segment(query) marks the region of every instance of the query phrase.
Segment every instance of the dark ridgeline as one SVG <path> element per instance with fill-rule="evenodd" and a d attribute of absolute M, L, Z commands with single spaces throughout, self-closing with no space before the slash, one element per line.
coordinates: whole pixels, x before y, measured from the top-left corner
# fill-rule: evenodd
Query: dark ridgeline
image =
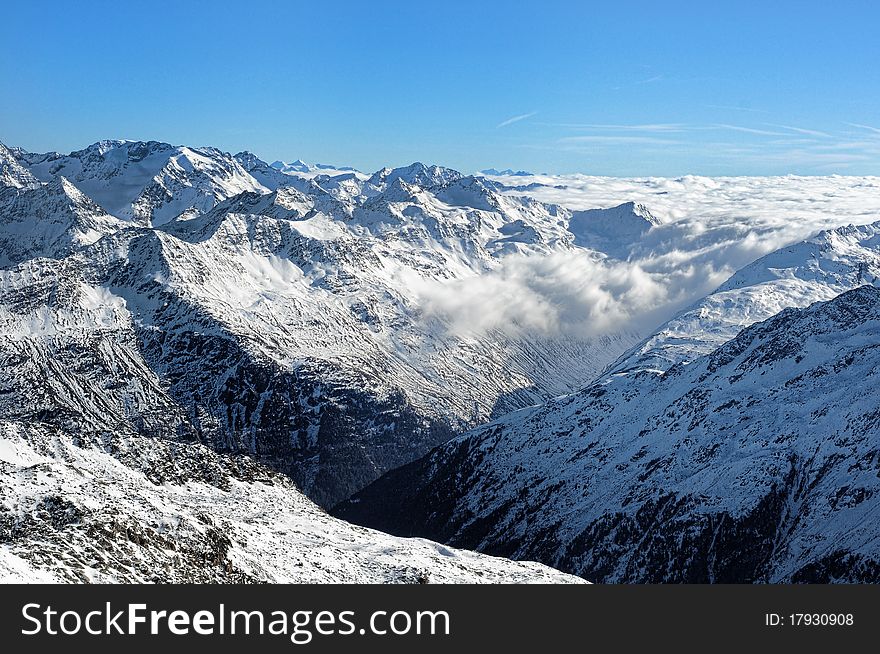
<path fill-rule="evenodd" d="M 334 509 L 334 515 L 398 535 L 424 537 L 501 556 L 540 561 L 600 583 L 880 582 L 876 516 L 880 508 L 880 393 L 874 379 L 880 369 L 880 288 L 865 286 L 802 310 L 788 309 L 769 320 L 752 326 L 711 354 L 657 376 L 638 373 L 600 382 L 575 395 L 480 429 L 386 475 Z"/>

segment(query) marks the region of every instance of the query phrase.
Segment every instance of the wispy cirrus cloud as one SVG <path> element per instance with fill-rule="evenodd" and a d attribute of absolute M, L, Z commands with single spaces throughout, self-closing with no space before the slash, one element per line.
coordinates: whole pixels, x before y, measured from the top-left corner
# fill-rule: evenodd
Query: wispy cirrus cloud
<path fill-rule="evenodd" d="M 702 125 L 679 123 L 610 124 L 597 123 L 541 123 L 544 125 L 577 130 L 590 130 L 600 132 L 625 132 L 670 133 L 695 132 L 710 130 L 725 130 L 761 136 L 785 137 L 791 135 L 784 132 L 755 127 L 725 123 L 709 125 Z M 765 125 L 800 135 L 824 138 L 832 138 L 831 134 L 823 131 L 788 125 L 765 123 Z"/>
<path fill-rule="evenodd" d="M 823 144 L 814 146 L 814 149 L 825 151 L 842 150 L 859 150 L 876 151 L 880 150 L 880 142 L 868 140 L 867 141 L 861 140 L 863 141 L 843 141 L 827 144 Z"/>
<path fill-rule="evenodd" d="M 842 170 L 880 163 L 880 128 L 858 123 L 846 123 L 856 129 L 820 129 L 809 125 L 803 126 L 786 122 L 742 120 L 734 122 L 703 123 L 650 121 L 626 123 L 580 122 L 536 122 L 540 126 L 561 131 L 540 144 L 533 143 L 528 147 L 580 154 L 586 157 L 581 165 L 601 165 L 606 158 L 638 157 L 641 162 L 658 161 L 662 158 L 691 161 L 697 172 L 736 171 L 738 166 L 750 170 L 770 171 L 774 174 L 826 174 L 837 166 Z"/>
<path fill-rule="evenodd" d="M 851 123 L 847 122 L 846 124 L 853 127 L 869 131 L 875 133 L 880 134 L 880 128 L 875 127 L 863 124 L 855 123 Z"/>
<path fill-rule="evenodd" d="M 688 130 L 688 125 L 678 123 L 657 123 L 635 124 L 604 124 L 582 123 L 545 123 L 546 125 L 570 129 L 604 131 L 639 132 L 654 132 L 658 133 L 681 132 Z"/>
<path fill-rule="evenodd" d="M 681 142 L 669 139 L 646 136 L 618 135 L 579 135 L 559 138 L 558 143 L 565 145 L 582 144 L 630 144 L 653 145 L 673 145 Z"/>
<path fill-rule="evenodd" d="M 770 113 L 769 111 L 762 109 L 741 106 L 725 105 L 708 104 L 703 106 L 707 108 L 729 111 L 734 111 L 752 113 Z"/>
<path fill-rule="evenodd" d="M 662 74 L 652 75 L 651 77 L 636 81 L 635 84 L 649 84 L 661 81 L 665 79 L 665 76 Z"/>
<path fill-rule="evenodd" d="M 768 124 L 769 126 L 783 129 L 800 134 L 825 138 L 832 138 L 832 135 L 822 131 L 787 125 Z"/>
<path fill-rule="evenodd" d="M 766 136 L 787 136 L 784 132 L 766 130 L 744 126 L 728 124 L 717 124 L 708 128 L 711 129 L 720 129 L 750 134 Z"/>
<path fill-rule="evenodd" d="M 496 126 L 496 129 L 505 127 L 510 125 L 527 119 L 537 115 L 538 112 L 531 112 L 525 114 L 517 115 L 509 118 L 503 121 Z"/>

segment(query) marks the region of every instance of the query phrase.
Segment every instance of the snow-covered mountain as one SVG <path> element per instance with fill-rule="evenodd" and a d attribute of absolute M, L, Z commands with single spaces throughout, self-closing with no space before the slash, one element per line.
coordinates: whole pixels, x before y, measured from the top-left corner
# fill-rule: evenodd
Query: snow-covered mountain
<path fill-rule="evenodd" d="M 490 168 L 479 171 L 482 174 L 488 176 L 502 176 L 517 177 L 532 176 L 533 173 L 521 170 L 515 171 L 509 168 L 502 170 L 498 170 L 494 168 Z"/>
<path fill-rule="evenodd" d="M 600 581 L 876 581 L 880 576 L 880 544 L 877 461 L 880 444 L 880 399 L 873 379 L 880 368 L 880 292 L 872 285 L 880 272 L 880 223 L 825 231 L 814 238 L 774 252 L 740 271 L 714 293 L 673 318 L 585 389 L 539 407 L 517 411 L 441 447 L 420 460 L 388 474 L 336 509 L 336 515 L 398 534 L 416 534 L 505 556 L 532 558 Z"/>
<path fill-rule="evenodd" d="M 25 423 L 5 418 L 0 421 L 0 582 L 179 583 L 209 582 L 340 583 L 572 583 L 578 580 L 535 563 L 522 563 L 461 551 L 419 539 L 400 539 L 333 519 L 302 495 L 288 479 L 244 457 L 222 456 L 192 440 L 185 432 L 140 436 L 119 425 L 104 431 L 69 434 L 39 422 Z"/>
<path fill-rule="evenodd" d="M 38 184 L 22 188 L 0 186 L 0 267 L 39 257 L 63 258 L 76 250 L 124 227 L 126 223 L 109 215 L 65 178 L 60 177 L 45 184 Z"/>
<path fill-rule="evenodd" d="M 15 153 L 0 142 L 0 187 L 23 188 L 38 186 L 39 182 L 30 172 L 25 166 L 20 163 Z"/>
<path fill-rule="evenodd" d="M 212 148 L 192 148 L 153 142 L 108 140 L 96 143 L 83 150 L 64 155 L 56 153 L 38 154 L 17 151 L 17 160 L 41 181 L 51 181 L 63 176 L 113 216 L 142 225 L 160 225 L 189 210 L 205 211 L 219 201 L 245 191 L 265 192 L 269 190 L 247 173 L 233 156 Z"/>
<path fill-rule="evenodd" d="M 628 202 L 615 207 L 604 209 L 594 209 L 573 212 L 567 229 L 575 235 L 575 244 L 607 253 L 618 258 L 626 259 L 632 246 L 636 244 L 653 227 L 660 225 L 661 221 L 654 216 L 646 206 L 632 202 Z"/>
<path fill-rule="evenodd" d="M 516 323 L 477 334 L 455 330 L 441 313 L 424 313 L 423 294 L 449 281 L 472 278 L 501 267 L 508 256 L 581 250 L 568 228 L 569 211 L 525 198 L 502 197 L 478 180 L 447 169 L 419 164 L 364 176 L 299 178 L 282 174 L 247 152 L 232 157 L 209 148 L 196 149 L 152 143 L 104 142 L 68 156 L 16 155 L 47 182 L 33 189 L 7 188 L 0 224 L 6 237 L 4 270 L 0 270 L 0 319 L 13 338 L 3 346 L 13 361 L 21 358 L 52 375 L 45 407 L 27 398 L 27 392 L 7 395 L 8 406 L 20 406 L 30 416 L 74 412 L 84 424 L 126 424 L 139 432 L 144 408 L 126 397 L 96 403 L 93 396 L 106 393 L 94 379 L 79 379 L 78 367 L 62 370 L 54 364 L 68 348 L 91 350 L 95 332 L 112 333 L 114 351 L 125 345 L 118 365 L 141 386 L 159 384 L 190 429 L 219 452 L 247 452 L 291 477 L 309 496 L 325 506 L 335 504 L 391 468 L 407 463 L 464 429 L 500 414 L 581 387 L 637 339 L 638 333 L 624 330 L 600 336 L 537 333 Z M 171 199 L 136 217 L 146 186 L 168 189 Z M 185 176 L 188 192 L 167 184 L 167 172 L 181 169 L 182 161 L 199 162 Z M 82 188 L 90 188 L 117 210 L 118 216 L 87 197 Z M 73 376 L 82 391 L 59 400 L 60 388 L 70 389 Z M 247 188 L 228 198 L 233 189 L 223 170 Z M 182 211 L 171 220 L 156 220 L 173 206 Z M 196 189 L 214 189 L 192 203 Z"/>
<path fill-rule="evenodd" d="M 312 164 L 307 163 L 299 159 L 292 162 L 275 161 L 269 165 L 274 169 L 286 174 L 318 174 L 333 175 L 351 173 L 358 173 L 361 171 L 349 166 L 336 166 L 328 164 L 322 164 L 318 163 Z"/>
<path fill-rule="evenodd" d="M 427 166 L 417 161 L 409 166 L 398 168 L 383 168 L 372 175 L 368 180 L 368 184 L 384 190 L 393 187 L 395 182 L 399 181 L 409 185 L 416 185 L 427 190 L 436 189 L 461 180 L 464 176 L 457 171 L 439 166 Z"/>

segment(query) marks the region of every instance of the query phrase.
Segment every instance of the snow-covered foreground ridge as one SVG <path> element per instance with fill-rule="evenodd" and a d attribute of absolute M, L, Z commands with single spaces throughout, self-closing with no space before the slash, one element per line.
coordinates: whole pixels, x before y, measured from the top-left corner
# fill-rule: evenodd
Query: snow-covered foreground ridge
<path fill-rule="evenodd" d="M 91 443 L 72 440 L 40 425 L 26 427 L 4 421 L 0 423 L 0 582 L 52 582 L 128 583 L 132 582 L 423 583 L 574 583 L 581 581 L 538 564 L 517 562 L 462 551 L 419 539 L 398 538 L 333 519 L 294 488 L 288 479 L 244 458 L 223 457 L 198 444 L 139 437 L 122 433 Z"/>

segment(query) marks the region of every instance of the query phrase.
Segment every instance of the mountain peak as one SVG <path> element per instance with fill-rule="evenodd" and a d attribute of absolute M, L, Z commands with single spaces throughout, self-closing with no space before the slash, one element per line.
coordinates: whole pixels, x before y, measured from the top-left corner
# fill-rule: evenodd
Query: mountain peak
<path fill-rule="evenodd" d="M 170 152 L 176 147 L 166 142 L 154 141 L 147 141 L 120 139 L 106 139 L 94 143 L 81 150 L 71 152 L 70 157 L 83 159 L 96 157 L 103 158 L 112 158 L 118 160 L 125 159 L 136 162 L 141 160 L 153 153 L 162 152 Z M 117 152 L 118 156 L 114 156 Z"/>
<path fill-rule="evenodd" d="M 631 201 L 610 208 L 585 210 L 573 212 L 567 229 L 575 236 L 574 241 L 576 245 L 603 250 L 614 256 L 622 258 L 626 256 L 630 247 L 652 228 L 662 224 L 645 205 Z"/>
<path fill-rule="evenodd" d="M 295 173 L 310 173 L 319 169 L 319 167 L 311 165 L 300 159 L 296 159 L 295 161 L 289 163 L 278 160 L 270 164 L 271 167 L 286 174 Z"/>
<path fill-rule="evenodd" d="M 63 194 L 75 201 L 93 201 L 84 194 L 79 188 L 63 175 L 59 175 L 58 177 L 46 183 L 46 188 Z"/>
<path fill-rule="evenodd" d="M 0 186 L 4 186 L 16 188 L 29 188 L 39 185 L 39 181 L 19 162 L 14 152 L 2 143 L 0 143 Z"/>
<path fill-rule="evenodd" d="M 430 189 L 444 186 L 463 177 L 461 173 L 452 169 L 434 165 L 429 166 L 421 162 L 415 162 L 407 166 L 395 168 L 384 168 L 376 172 L 369 178 L 368 183 L 378 187 L 384 184 L 390 184 L 399 178 L 408 183 Z"/>

